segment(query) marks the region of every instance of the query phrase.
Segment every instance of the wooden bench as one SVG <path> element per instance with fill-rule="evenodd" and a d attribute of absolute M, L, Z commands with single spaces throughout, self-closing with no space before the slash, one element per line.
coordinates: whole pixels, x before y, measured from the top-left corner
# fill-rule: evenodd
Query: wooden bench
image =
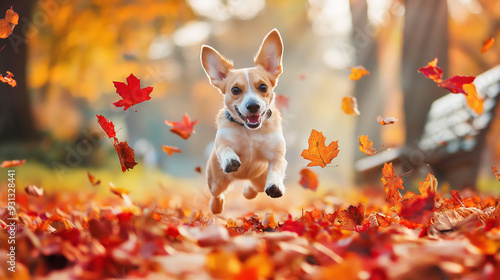
<path fill-rule="evenodd" d="M 434 101 L 428 113 L 423 135 L 413 147 L 404 147 L 394 148 L 378 153 L 374 156 L 362 158 L 354 164 L 361 184 L 374 182 L 381 179 L 381 170 L 385 162 L 392 162 L 399 175 L 411 170 L 414 177 L 423 178 L 427 172 L 432 171 L 440 182 L 447 181 L 453 189 L 461 189 L 467 187 L 475 188 L 478 173 L 487 133 L 495 116 L 500 94 L 500 65 L 499 65 L 476 77 L 474 83 L 478 92 L 484 99 L 484 112 L 479 116 L 468 107 L 464 97 L 459 94 L 448 94 Z"/>

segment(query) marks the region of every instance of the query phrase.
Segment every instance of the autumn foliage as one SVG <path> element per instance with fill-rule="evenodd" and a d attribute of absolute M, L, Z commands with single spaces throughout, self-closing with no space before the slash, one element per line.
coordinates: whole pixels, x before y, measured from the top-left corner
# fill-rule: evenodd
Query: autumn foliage
<path fill-rule="evenodd" d="M 327 201 L 317 201 L 297 216 L 292 216 L 284 209 L 273 212 L 250 212 L 227 218 L 210 215 L 208 211 L 185 208 L 171 208 L 167 202 L 149 206 L 135 203 L 128 197 L 128 190 L 110 185 L 110 191 L 120 199 L 106 202 L 79 196 L 71 197 L 72 203 L 55 205 L 61 194 L 54 193 L 46 194 L 34 186 L 27 186 L 26 194 L 18 193 L 18 221 L 17 245 L 22 248 L 17 255 L 18 273 L 40 276 L 53 274 L 65 278 L 76 275 L 80 279 L 117 278 L 128 277 L 255 279 L 281 278 L 286 279 L 357 279 L 359 271 L 365 271 L 367 279 L 415 279 L 466 276 L 472 279 L 496 279 L 500 274 L 497 264 L 500 245 L 494 238 L 500 230 L 500 205 L 495 197 L 483 197 L 473 193 L 452 191 L 447 195 L 438 191 L 438 182 L 431 173 L 418 187 L 419 194 L 408 191 L 402 196 L 403 180 L 388 163 L 384 166 L 381 190 L 385 189 L 385 196 L 371 195 L 367 202 L 350 205 L 337 204 L 332 207 Z M 5 210 L 0 215 L 0 225 L 6 229 Z M 378 203 L 381 198 L 387 202 Z"/>

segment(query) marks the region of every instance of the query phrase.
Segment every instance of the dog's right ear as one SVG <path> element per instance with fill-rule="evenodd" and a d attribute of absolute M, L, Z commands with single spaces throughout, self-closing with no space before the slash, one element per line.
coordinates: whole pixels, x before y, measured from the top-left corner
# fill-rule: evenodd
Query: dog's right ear
<path fill-rule="evenodd" d="M 209 79 L 211 84 L 219 89 L 222 94 L 224 94 L 224 89 L 221 87 L 224 80 L 227 76 L 231 70 L 235 70 L 233 64 L 222 56 L 216 50 L 209 46 L 203 45 L 201 49 L 201 62 L 205 72 Z"/>

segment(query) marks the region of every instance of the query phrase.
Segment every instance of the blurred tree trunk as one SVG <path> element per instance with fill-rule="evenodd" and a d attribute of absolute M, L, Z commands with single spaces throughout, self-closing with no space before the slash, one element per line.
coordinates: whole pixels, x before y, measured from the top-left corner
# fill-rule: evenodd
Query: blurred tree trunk
<path fill-rule="evenodd" d="M 374 146 L 380 146 L 381 137 L 380 128 L 376 124 L 376 117 L 383 113 L 384 96 L 381 96 L 379 82 L 378 47 L 373 28 L 370 25 L 368 18 L 368 8 L 366 0 L 359 0 L 355 1 L 350 1 L 350 6 L 352 17 L 353 33 L 352 42 L 355 49 L 355 66 L 360 65 L 366 68 L 370 74 L 355 82 L 354 91 L 354 96 L 357 98 L 360 114 L 357 118 L 357 123 L 355 131 L 356 138 L 362 134 L 369 135 L 370 140 L 374 141 Z M 355 160 L 359 159 L 366 156 L 355 148 Z"/>
<path fill-rule="evenodd" d="M 403 49 L 401 73 L 404 98 L 404 106 L 406 130 L 406 146 L 410 148 L 416 147 L 418 140 L 423 132 L 425 123 L 430 106 L 433 101 L 447 93 L 444 89 L 437 87 L 435 83 L 417 71 L 418 68 L 424 66 L 436 57 L 438 57 L 438 65 L 446 75 L 448 71 L 448 24 L 447 1 L 405 0 L 405 9 L 403 39 Z M 414 166 L 422 163 L 410 163 Z"/>
<path fill-rule="evenodd" d="M 28 28 L 29 20 L 31 16 L 32 9 L 38 1 L 34 0 L 24 0 L 22 1 L 2 1 L 0 4 L 0 12 L 4 15 L 5 11 L 13 5 L 13 10 L 19 14 L 19 23 L 15 28 L 12 34 L 6 39 L 0 39 L 0 48 L 5 47 L 0 53 L 0 73 L 5 76 L 7 71 L 12 72 L 17 83 L 17 87 L 12 87 L 3 83 L 0 84 L 0 143 L 11 142 L 24 142 L 35 139 L 35 128 L 33 120 L 27 85 L 27 39 L 25 33 Z"/>

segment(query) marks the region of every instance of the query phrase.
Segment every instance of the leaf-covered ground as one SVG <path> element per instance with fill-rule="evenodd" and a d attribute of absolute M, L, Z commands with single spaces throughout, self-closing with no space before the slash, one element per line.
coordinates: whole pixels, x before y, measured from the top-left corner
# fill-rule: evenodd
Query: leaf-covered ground
<path fill-rule="evenodd" d="M 470 191 L 442 193 L 437 191 L 438 183 L 431 174 L 419 184 L 417 193 L 404 190 L 403 181 L 387 164 L 384 169 L 379 191 L 359 191 L 359 203 L 351 205 L 329 199 L 316 199 L 305 210 L 284 208 L 266 212 L 261 211 L 241 213 L 236 216 L 230 210 L 217 217 L 209 213 L 207 205 L 199 205 L 199 210 L 180 207 L 167 199 L 160 203 L 136 203 L 129 198 L 124 189 L 114 188 L 109 189 L 118 196 L 112 199 L 88 192 L 54 192 L 40 196 L 29 189 L 17 192 L 16 261 L 16 273 L 10 273 L 3 264 L 0 279 L 91 279 L 114 278 L 181 279 L 500 279 L 500 245 L 499 198 L 484 197 Z M 0 259 L 4 265 L 7 260 L 7 249 L 9 208 L 0 209 L 1 239 Z"/>

